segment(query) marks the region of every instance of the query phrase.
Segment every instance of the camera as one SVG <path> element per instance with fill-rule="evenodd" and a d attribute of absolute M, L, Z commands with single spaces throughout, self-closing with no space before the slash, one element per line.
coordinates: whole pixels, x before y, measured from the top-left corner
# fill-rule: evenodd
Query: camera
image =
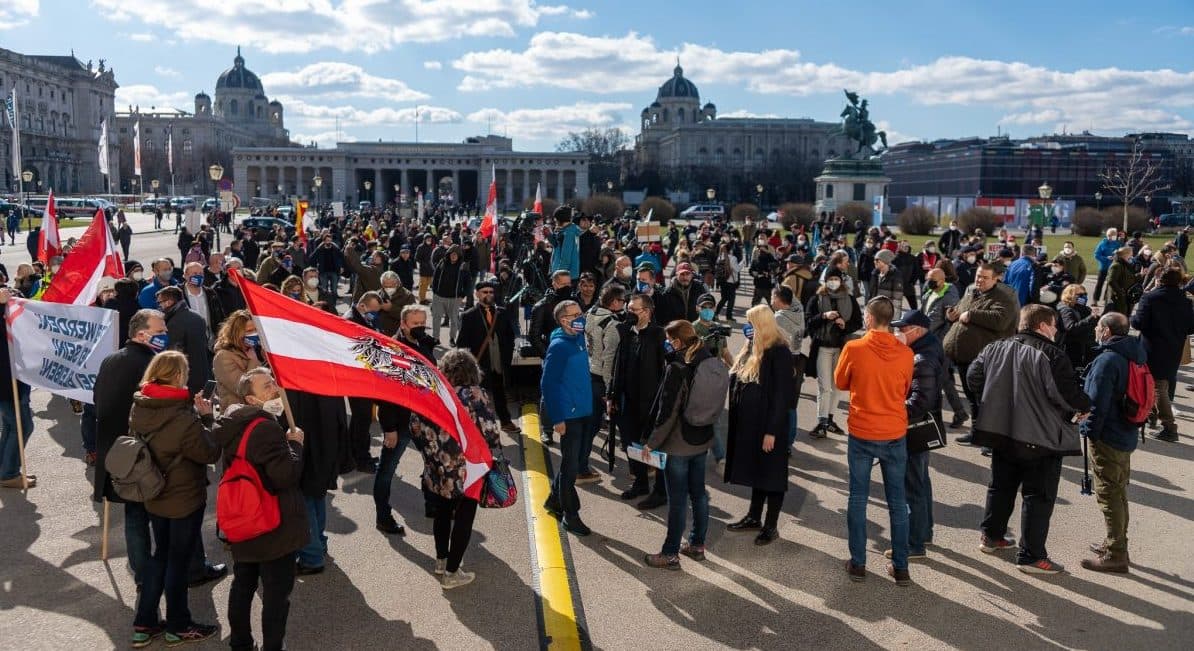
<path fill-rule="evenodd" d="M 731 329 L 726 326 L 718 324 L 709 326 L 708 334 L 702 337 L 702 342 L 707 345 L 710 345 L 714 343 L 720 338 L 728 338 L 731 334 Z"/>

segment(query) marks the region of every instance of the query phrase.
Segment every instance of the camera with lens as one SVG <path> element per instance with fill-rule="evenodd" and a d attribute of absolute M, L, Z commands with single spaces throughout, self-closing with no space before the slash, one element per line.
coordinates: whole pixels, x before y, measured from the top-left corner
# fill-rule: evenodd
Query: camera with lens
<path fill-rule="evenodd" d="M 707 345 L 712 345 L 718 341 L 718 339 L 728 339 L 732 332 L 730 328 L 724 325 L 716 324 L 709 326 L 708 333 L 702 338 L 702 342 Z"/>

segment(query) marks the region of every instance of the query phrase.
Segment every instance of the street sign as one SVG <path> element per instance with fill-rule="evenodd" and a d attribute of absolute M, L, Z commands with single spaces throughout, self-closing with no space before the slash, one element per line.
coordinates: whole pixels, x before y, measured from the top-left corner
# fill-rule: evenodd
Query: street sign
<path fill-rule="evenodd" d="M 228 178 L 224 178 L 219 181 L 217 186 L 220 191 L 231 191 L 233 187 L 233 181 Z"/>
<path fill-rule="evenodd" d="M 220 210 L 223 212 L 230 213 L 234 212 L 240 205 L 240 200 L 238 195 L 229 190 L 222 190 L 220 193 Z"/>

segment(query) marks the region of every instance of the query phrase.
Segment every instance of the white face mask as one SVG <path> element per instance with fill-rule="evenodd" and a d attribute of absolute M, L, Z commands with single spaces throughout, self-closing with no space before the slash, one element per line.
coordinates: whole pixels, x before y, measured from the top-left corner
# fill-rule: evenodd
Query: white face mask
<path fill-rule="evenodd" d="M 387 296 L 392 296 L 396 293 L 397 289 L 398 288 L 383 288 L 384 291 Z"/>
<path fill-rule="evenodd" d="M 841 286 L 841 281 L 836 279 L 832 280 L 826 280 L 826 287 L 831 291 L 837 291 Z"/>
<path fill-rule="evenodd" d="M 1074 253 L 1074 249 L 1070 247 L 1064 247 L 1063 250 L 1063 254 L 1067 255 L 1068 256 L 1072 255 Z"/>
<path fill-rule="evenodd" d="M 618 277 L 625 279 L 629 279 L 632 274 L 632 269 L 628 266 L 624 267 L 618 271 Z"/>
<path fill-rule="evenodd" d="M 308 288 L 313 289 L 318 288 L 319 284 L 319 278 L 308 278 L 305 283 Z"/>
<path fill-rule="evenodd" d="M 280 397 L 267 401 L 262 405 L 262 409 L 271 415 L 276 417 L 281 416 L 284 412 L 284 407 L 282 399 Z"/>
<path fill-rule="evenodd" d="M 131 278 L 136 281 L 141 281 L 143 277 L 143 272 L 139 271 L 135 271 L 131 274 Z"/>
<path fill-rule="evenodd" d="M 974 264 L 976 261 L 976 257 L 974 256 L 966 256 L 966 262 L 969 264 Z"/>

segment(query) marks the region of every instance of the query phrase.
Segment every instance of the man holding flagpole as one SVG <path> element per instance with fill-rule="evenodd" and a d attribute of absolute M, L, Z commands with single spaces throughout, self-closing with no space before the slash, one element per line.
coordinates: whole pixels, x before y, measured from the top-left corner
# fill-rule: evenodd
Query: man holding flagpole
<path fill-rule="evenodd" d="M 30 386 L 17 380 L 13 374 L 9 345 L 0 345 L 0 376 L 8 375 L 8 381 L 0 380 L 3 385 L 0 389 L 0 487 L 21 489 L 36 487 L 36 476 L 27 474 L 24 462 L 24 446 L 33 430 L 33 421 L 30 403 Z M 10 289 L 4 288 L 0 290 L 0 308 L 7 308 L 7 304 L 12 295 Z M 7 317 L 0 326 L 0 332 L 6 341 L 8 337 L 8 322 Z M 20 423 L 16 422 L 19 414 Z"/>

